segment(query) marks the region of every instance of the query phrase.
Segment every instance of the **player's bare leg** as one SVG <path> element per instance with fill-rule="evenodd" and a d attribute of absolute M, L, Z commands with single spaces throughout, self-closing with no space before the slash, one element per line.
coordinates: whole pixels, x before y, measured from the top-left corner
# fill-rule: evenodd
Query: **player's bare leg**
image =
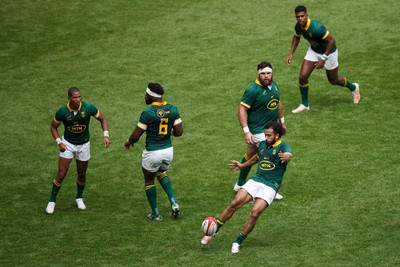
<path fill-rule="evenodd" d="M 240 250 L 241 243 L 244 241 L 254 228 L 258 219 L 264 210 L 269 206 L 267 202 L 265 200 L 258 198 L 256 198 L 255 202 L 246 221 L 244 226 L 243 226 L 242 230 L 238 236 L 234 241 L 232 245 L 231 252 L 234 253 L 238 253 Z"/>
<path fill-rule="evenodd" d="M 347 87 L 352 93 L 352 99 L 355 104 L 359 103 L 361 97 L 360 95 L 360 91 L 359 84 L 357 83 L 353 83 L 349 81 L 344 77 L 339 76 L 338 71 L 338 67 L 336 68 L 331 70 L 327 70 L 326 73 L 329 82 L 333 85 L 338 85 L 343 87 Z"/>

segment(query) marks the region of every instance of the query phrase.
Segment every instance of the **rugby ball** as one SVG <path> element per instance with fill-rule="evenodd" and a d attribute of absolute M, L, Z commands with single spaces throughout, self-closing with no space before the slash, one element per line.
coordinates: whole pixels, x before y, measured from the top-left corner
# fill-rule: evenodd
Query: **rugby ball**
<path fill-rule="evenodd" d="M 217 222 L 215 218 L 211 217 L 208 217 L 204 219 L 201 226 L 201 229 L 204 234 L 208 236 L 212 236 L 216 232 L 217 228 Z"/>

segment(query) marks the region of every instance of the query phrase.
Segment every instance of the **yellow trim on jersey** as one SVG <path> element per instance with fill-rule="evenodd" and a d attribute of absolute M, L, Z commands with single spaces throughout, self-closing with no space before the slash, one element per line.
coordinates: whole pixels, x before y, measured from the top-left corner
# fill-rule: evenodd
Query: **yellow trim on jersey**
<path fill-rule="evenodd" d="M 255 80 L 256 81 L 254 82 L 260 86 L 262 86 L 262 85 L 258 78 Z"/>
<path fill-rule="evenodd" d="M 99 109 L 98 111 L 94 117 L 97 119 L 100 114 L 100 113 Z"/>
<path fill-rule="evenodd" d="M 180 118 L 179 118 L 174 121 L 174 125 L 176 125 L 180 123 L 182 123 L 182 119 Z"/>
<path fill-rule="evenodd" d="M 329 34 L 329 31 L 326 32 L 326 33 L 322 38 L 323 41 Z"/>
<path fill-rule="evenodd" d="M 283 141 L 279 140 L 273 144 L 272 147 L 275 147 L 282 143 L 282 142 Z"/>
<path fill-rule="evenodd" d="M 312 19 L 308 18 L 306 26 L 303 28 L 304 27 L 300 27 L 305 30 L 308 30 L 310 26 L 311 22 L 311 20 Z"/>
<path fill-rule="evenodd" d="M 240 102 L 240 104 L 248 109 L 251 107 L 252 106 L 250 106 L 243 102 Z"/>
<path fill-rule="evenodd" d="M 80 110 L 82 106 L 82 102 L 81 101 L 78 109 L 79 110 L 73 110 L 70 106 L 70 102 L 68 102 L 67 105 L 67 107 L 70 112 L 75 111 L 79 111 Z"/>
<path fill-rule="evenodd" d="M 142 123 L 138 122 L 137 126 L 142 129 L 145 130 L 147 130 L 147 125 Z"/>
<path fill-rule="evenodd" d="M 151 105 L 158 106 L 163 106 L 167 104 L 167 102 L 165 101 L 161 102 L 152 102 Z"/>

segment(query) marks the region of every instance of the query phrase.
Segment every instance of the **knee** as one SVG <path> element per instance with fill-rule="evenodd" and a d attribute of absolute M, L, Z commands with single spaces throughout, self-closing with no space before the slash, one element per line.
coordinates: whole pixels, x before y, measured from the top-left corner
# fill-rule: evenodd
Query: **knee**
<path fill-rule="evenodd" d="M 308 83 L 308 77 L 305 75 L 301 73 L 300 73 L 298 77 L 299 82 L 300 84 L 304 84 Z"/>
<path fill-rule="evenodd" d="M 238 202 L 239 201 L 233 200 L 229 206 L 228 208 L 232 211 L 236 211 L 240 206 L 240 203 Z"/>
<path fill-rule="evenodd" d="M 248 215 L 254 220 L 256 220 L 260 217 L 261 213 L 259 210 L 251 210 L 250 214 Z"/>

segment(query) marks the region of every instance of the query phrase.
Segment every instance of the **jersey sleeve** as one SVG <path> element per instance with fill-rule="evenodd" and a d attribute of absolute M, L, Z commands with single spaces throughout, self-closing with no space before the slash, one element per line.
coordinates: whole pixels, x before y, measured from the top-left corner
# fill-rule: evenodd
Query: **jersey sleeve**
<path fill-rule="evenodd" d="M 282 145 L 280 149 L 280 151 L 282 151 L 284 153 L 288 153 L 292 154 L 292 150 L 290 146 L 288 144 L 284 143 L 282 143 Z"/>
<path fill-rule="evenodd" d="M 297 37 L 301 37 L 301 32 L 302 34 L 301 30 L 300 25 L 297 23 L 294 28 L 294 35 Z"/>
<path fill-rule="evenodd" d="M 147 127 L 150 122 L 151 116 L 150 117 L 147 111 L 148 110 L 144 110 L 141 114 L 137 126 L 143 129 L 143 130 L 147 130 Z"/>
<path fill-rule="evenodd" d="M 180 116 L 178 108 L 175 106 L 173 106 L 172 110 L 171 110 L 174 115 L 173 120 L 174 118 L 174 122 L 173 125 L 178 125 L 176 124 L 182 123 L 182 120 Z"/>
<path fill-rule="evenodd" d="M 329 33 L 325 26 L 321 23 L 317 21 L 315 21 L 315 27 L 314 32 L 313 34 L 317 37 L 321 38 L 322 40 L 326 38 L 326 37 Z"/>
<path fill-rule="evenodd" d="M 54 118 L 54 120 L 58 122 L 62 122 L 63 120 L 61 109 L 61 108 L 55 113 Z"/>
<path fill-rule="evenodd" d="M 95 117 L 96 118 L 97 118 L 100 112 L 99 111 L 94 105 L 90 104 L 88 104 L 90 112 L 90 115 Z"/>
<path fill-rule="evenodd" d="M 250 87 L 248 88 L 247 88 L 243 94 L 242 99 L 240 104 L 244 106 L 249 109 L 253 104 L 255 99 L 255 95 L 251 89 Z"/>

